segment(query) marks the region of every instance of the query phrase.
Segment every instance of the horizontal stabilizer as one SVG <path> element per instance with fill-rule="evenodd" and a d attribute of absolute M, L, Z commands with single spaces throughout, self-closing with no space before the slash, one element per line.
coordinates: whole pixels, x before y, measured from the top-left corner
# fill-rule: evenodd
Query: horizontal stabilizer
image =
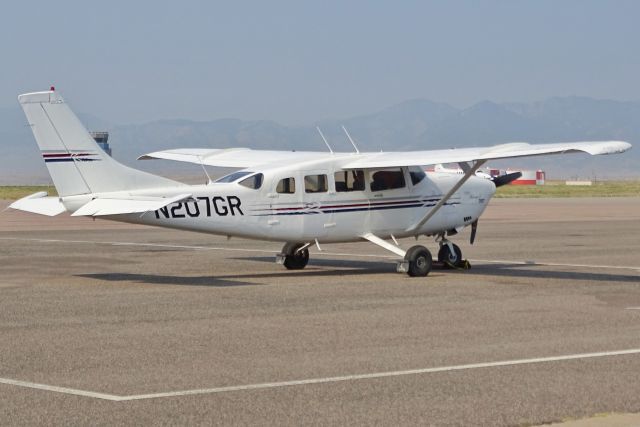
<path fill-rule="evenodd" d="M 55 216 L 66 211 L 65 207 L 60 201 L 58 197 L 48 197 L 48 192 L 39 192 L 20 199 L 12 203 L 9 207 L 13 209 L 49 216 Z"/>
<path fill-rule="evenodd" d="M 132 197 L 110 198 L 97 198 L 84 205 L 74 212 L 71 216 L 99 216 L 116 215 L 138 213 L 143 213 L 157 210 L 170 204 L 182 201 L 191 198 L 192 194 L 182 194 L 171 198 L 153 197 Z"/>

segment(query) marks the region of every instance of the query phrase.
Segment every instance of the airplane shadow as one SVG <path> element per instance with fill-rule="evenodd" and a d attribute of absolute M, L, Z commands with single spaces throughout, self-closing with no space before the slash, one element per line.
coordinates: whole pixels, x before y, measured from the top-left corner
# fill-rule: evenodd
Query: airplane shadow
<path fill-rule="evenodd" d="M 219 275 L 195 276 L 177 276 L 128 273 L 93 273 L 76 275 L 82 277 L 106 281 L 119 282 L 134 282 L 147 284 L 222 287 L 249 286 L 265 286 L 273 283 L 261 283 L 245 281 L 252 279 L 272 279 L 298 277 L 337 277 L 353 275 L 384 273 L 390 273 L 395 271 L 395 265 L 388 263 L 384 264 L 369 262 L 334 260 L 330 263 L 325 260 L 318 260 L 304 270 L 290 271 L 283 268 L 278 272 L 244 273 Z M 273 257 L 259 257 L 257 258 L 233 258 L 239 260 L 275 263 Z M 314 268 L 322 266 L 337 267 L 337 270 L 314 270 Z"/>
<path fill-rule="evenodd" d="M 270 285 L 273 279 L 284 278 L 337 277 L 368 274 L 395 274 L 395 263 L 388 261 L 371 261 L 316 258 L 311 261 L 306 269 L 294 271 L 283 270 L 275 272 L 246 273 L 242 272 L 235 274 L 196 276 L 190 276 L 125 273 L 102 273 L 82 274 L 77 276 L 105 281 L 120 282 L 133 282 L 160 285 L 202 286 L 215 287 L 258 286 Z M 436 274 L 461 274 L 473 277 L 482 276 L 495 276 L 521 278 L 542 278 L 562 280 L 576 280 L 598 282 L 612 282 L 640 284 L 640 276 L 634 275 L 550 270 L 541 265 L 529 264 L 474 264 L 470 270 L 446 270 L 434 267 Z M 275 263 L 273 257 L 241 257 L 232 259 L 253 262 Z M 269 279 L 269 283 L 250 282 L 246 280 Z M 330 268 L 328 269 L 313 269 L 315 268 Z"/>
<path fill-rule="evenodd" d="M 532 264 L 481 264 L 473 267 L 469 270 L 450 270 L 451 273 L 458 274 L 466 274 L 474 276 L 495 276 L 524 278 L 545 278 L 563 280 L 573 280 L 630 283 L 640 284 L 640 275 L 633 275 L 586 272 L 547 270 L 547 266 Z M 534 266 L 536 269 L 529 269 Z"/>
<path fill-rule="evenodd" d="M 308 265 L 304 270 L 288 273 L 299 273 L 304 274 L 309 268 L 318 267 L 324 267 L 346 269 L 346 270 L 326 271 L 328 270 L 317 271 L 313 271 L 313 273 L 321 275 L 327 274 L 332 275 L 337 275 L 354 270 L 351 274 L 356 273 L 379 273 L 395 271 L 395 261 L 383 261 L 379 260 L 373 261 L 334 259 L 328 259 L 329 258 L 314 258 L 310 260 Z M 231 259 L 243 261 L 253 261 L 274 264 L 274 257 L 263 256 L 265 257 L 236 257 Z"/>
<path fill-rule="evenodd" d="M 434 264 L 433 271 L 449 274 L 464 274 L 478 276 L 496 276 L 542 278 L 547 278 L 563 280 L 573 280 L 596 281 L 640 283 L 640 275 L 630 275 L 602 273 L 548 270 L 547 266 L 535 264 L 505 264 L 494 263 L 473 265 L 470 270 L 461 270 L 447 269 L 440 265 Z M 395 272 L 395 263 L 391 261 L 384 262 L 376 261 L 362 261 L 321 258 L 315 258 L 309 261 L 309 266 L 315 266 L 341 268 L 359 268 L 358 273 L 376 273 Z M 252 258 L 247 257 L 234 259 L 273 263 L 273 257 L 258 257 Z M 334 272 L 326 271 L 331 275 L 340 275 L 343 270 Z M 305 275 L 307 270 L 302 270 L 296 274 Z M 270 274 L 264 277 L 272 277 Z M 535 267 L 535 269 L 525 269 Z"/>
<path fill-rule="evenodd" d="M 118 282 L 130 282 L 157 285 L 173 285 L 196 286 L 219 287 L 254 286 L 264 285 L 260 283 L 245 282 L 238 280 L 228 280 L 224 277 L 208 276 L 176 276 L 149 274 L 123 273 L 93 273 L 89 274 L 80 274 L 75 276 L 105 281 Z"/>

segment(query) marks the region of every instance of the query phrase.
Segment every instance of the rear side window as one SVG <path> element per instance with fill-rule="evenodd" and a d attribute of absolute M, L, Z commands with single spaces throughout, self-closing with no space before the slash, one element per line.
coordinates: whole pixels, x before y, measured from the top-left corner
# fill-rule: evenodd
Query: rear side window
<path fill-rule="evenodd" d="M 388 169 L 373 171 L 371 173 L 371 178 L 370 187 L 372 192 L 388 190 L 402 188 L 406 186 L 403 171 L 399 168 L 392 169 Z"/>
<path fill-rule="evenodd" d="M 328 191 L 327 175 L 321 174 L 316 175 L 308 175 L 304 177 L 305 187 L 305 193 L 319 193 Z"/>
<path fill-rule="evenodd" d="M 363 170 L 345 170 L 343 171 L 337 171 L 334 175 L 336 190 L 338 192 L 363 191 L 365 187 L 364 172 Z"/>
<path fill-rule="evenodd" d="M 263 180 L 263 176 L 262 172 L 257 174 L 253 175 L 239 182 L 239 184 L 248 188 L 253 189 L 258 189 L 261 187 Z"/>
<path fill-rule="evenodd" d="M 291 194 L 295 193 L 295 179 L 292 177 L 288 178 L 285 178 L 280 180 L 277 185 L 276 190 L 277 193 L 284 194 Z"/>

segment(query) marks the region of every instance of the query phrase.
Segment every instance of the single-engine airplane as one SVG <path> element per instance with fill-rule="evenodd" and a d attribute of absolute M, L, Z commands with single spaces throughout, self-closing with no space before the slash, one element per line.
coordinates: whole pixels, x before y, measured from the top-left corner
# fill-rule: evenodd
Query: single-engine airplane
<path fill-rule="evenodd" d="M 203 165 L 240 169 L 206 185 L 189 185 L 122 165 L 105 153 L 96 143 L 53 86 L 51 90 L 20 95 L 19 99 L 59 196 L 49 198 L 44 191 L 13 202 L 11 208 L 52 216 L 67 211 L 73 216 L 86 216 L 222 235 L 283 242 L 284 246 L 275 260 L 289 269 L 303 269 L 308 263 L 310 245 L 335 242 L 368 241 L 398 255 L 398 271 L 413 276 L 426 276 L 432 268 L 432 254 L 421 244 L 404 249 L 398 245 L 396 238 L 433 236 L 439 245 L 438 259 L 453 267 L 462 261 L 461 249 L 447 238 L 471 225 L 470 244 L 474 242 L 478 220 L 498 187 L 517 178 L 517 174 L 492 180 L 476 176 L 476 171 L 489 160 L 539 155 L 584 152 L 593 155 L 620 153 L 632 147 L 628 142 L 611 141 L 535 144 L 519 142 L 486 147 L 402 152 L 360 152 L 346 130 L 356 152 L 334 152 L 328 143 L 329 152 L 270 151 L 241 148 L 219 149 L 179 149 L 160 151 L 143 155 L 139 159 L 166 159 Z M 456 163 L 465 171 L 462 175 L 447 173 L 425 173 L 422 166 Z"/>

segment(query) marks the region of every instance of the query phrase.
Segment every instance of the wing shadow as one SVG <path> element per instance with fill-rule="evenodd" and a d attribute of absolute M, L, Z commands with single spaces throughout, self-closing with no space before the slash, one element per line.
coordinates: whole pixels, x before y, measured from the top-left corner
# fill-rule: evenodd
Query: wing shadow
<path fill-rule="evenodd" d="M 563 280 L 574 280 L 604 282 L 610 282 L 631 283 L 640 284 L 640 275 L 635 275 L 566 271 L 548 270 L 546 265 L 536 264 L 486 264 L 472 265 L 472 269 L 463 271 L 455 270 L 449 270 L 455 274 L 467 274 L 475 276 L 494 276 L 528 278 L 545 278 Z"/>
<path fill-rule="evenodd" d="M 394 273 L 394 264 L 385 263 L 339 260 L 315 260 L 306 269 L 293 271 L 285 270 L 283 266 L 281 271 L 273 272 L 246 273 L 198 276 L 188 276 L 127 273 L 99 273 L 81 274 L 76 276 L 106 281 L 121 282 L 129 282 L 159 285 L 207 286 L 212 287 L 261 286 L 273 284 L 274 283 L 259 283 L 246 281 L 252 279 L 272 279 L 298 277 L 331 277 L 338 278 L 344 276 L 384 273 Z M 273 257 L 264 257 L 250 258 L 232 258 L 238 260 L 253 261 L 274 263 Z M 340 268 L 335 270 L 315 270 L 314 267 L 335 267 Z"/>
<path fill-rule="evenodd" d="M 289 271 L 284 269 L 277 271 L 198 276 L 189 276 L 127 273 L 100 273 L 82 274 L 77 276 L 105 281 L 122 282 L 129 282 L 159 285 L 202 286 L 215 287 L 260 286 L 274 284 L 273 279 L 298 277 L 300 278 L 321 277 L 338 279 L 344 276 L 379 274 L 396 274 L 394 262 L 384 261 L 370 261 L 318 258 L 311 260 L 308 267 L 303 270 Z M 480 264 L 472 266 L 471 270 L 444 270 L 435 267 L 430 277 L 442 277 L 446 274 L 462 274 L 475 277 L 482 276 L 490 276 L 566 280 L 575 280 L 591 282 L 611 282 L 640 284 L 640 276 L 619 274 L 566 271 L 561 271 L 545 269 L 545 265 L 527 264 Z M 240 257 L 231 259 L 252 262 L 274 263 L 273 257 Z M 266 283 L 251 281 L 256 279 L 269 279 Z M 323 269 L 313 269 L 319 267 Z"/>

